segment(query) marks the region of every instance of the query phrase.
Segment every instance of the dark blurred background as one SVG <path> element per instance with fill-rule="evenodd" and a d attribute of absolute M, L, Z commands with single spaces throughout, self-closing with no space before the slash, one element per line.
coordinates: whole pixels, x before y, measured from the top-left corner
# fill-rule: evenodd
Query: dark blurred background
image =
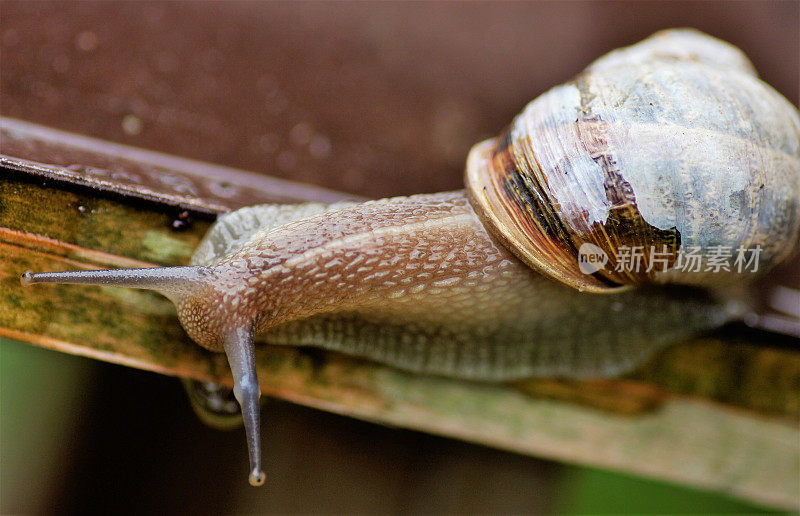
<path fill-rule="evenodd" d="M 0 114 L 95 137 L 374 197 L 461 188 L 465 156 L 471 144 L 498 133 L 526 103 L 548 88 L 567 79 L 603 53 L 669 27 L 693 26 L 741 47 L 764 79 L 797 106 L 800 69 L 800 2 L 632 2 L 457 3 L 53 2 L 3 0 L 0 4 Z M 412 432 L 380 427 L 276 401 L 263 409 L 267 487 L 255 491 L 245 484 L 246 457 L 242 432 L 221 433 L 205 428 L 194 417 L 177 380 L 60 354 L 5 341 L 0 346 L 2 392 L 0 495 L 3 513 L 101 508 L 120 511 L 425 512 L 735 512 L 754 508 L 719 497 L 589 469 L 569 467 Z"/>
<path fill-rule="evenodd" d="M 798 2 L 656 2 L 448 3 L 373 3 L 143 2 L 2 2 L 2 114 L 75 132 L 374 197 L 460 188 L 466 152 L 479 139 L 497 134 L 524 105 L 546 89 L 568 79 L 601 54 L 619 46 L 631 44 L 662 28 L 692 26 L 735 44 L 745 51 L 765 80 L 797 105 L 799 58 Z"/>

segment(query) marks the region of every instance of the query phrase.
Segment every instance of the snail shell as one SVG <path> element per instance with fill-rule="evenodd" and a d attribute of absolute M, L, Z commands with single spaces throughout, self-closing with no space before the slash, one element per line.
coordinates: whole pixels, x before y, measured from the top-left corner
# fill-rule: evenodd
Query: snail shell
<path fill-rule="evenodd" d="M 187 267 L 23 274 L 22 283 L 77 283 L 155 289 L 174 301 L 182 326 L 199 345 L 226 353 L 234 376 L 234 393 L 242 407 L 251 461 L 250 483 L 260 485 L 264 480 L 260 459 L 257 379 L 253 341 L 258 338 L 273 344 L 313 345 L 374 359 L 407 370 L 463 378 L 498 381 L 535 375 L 581 377 L 614 375 L 633 367 L 667 343 L 741 315 L 741 304 L 718 301 L 696 288 L 643 286 L 608 297 L 583 293 L 623 290 L 623 285 L 672 282 L 703 286 L 730 283 L 742 274 L 719 274 L 604 270 L 582 275 L 576 258 L 583 244 L 592 244 L 612 257 L 621 246 L 663 247 L 671 265 L 682 247 L 693 244 L 705 252 L 715 247 L 762 246 L 760 272 L 787 256 L 797 242 L 800 229 L 800 124 L 796 109 L 755 77 L 747 60 L 735 47 L 693 31 L 669 31 L 600 59 L 570 83 L 555 88 L 533 101 L 500 137 L 479 144 L 469 153 L 465 190 L 350 204 L 250 207 L 224 216 L 212 227 Z"/>
<path fill-rule="evenodd" d="M 746 57 L 737 48 L 693 30 L 663 31 L 635 46 L 610 53 L 594 62 L 571 82 L 555 87 L 530 103 L 500 137 L 476 145 L 469 155 L 466 178 L 469 191 L 491 229 L 526 263 L 561 281 L 582 290 L 601 292 L 632 284 L 674 282 L 711 287 L 743 279 L 737 270 L 715 272 L 669 271 L 662 267 L 649 267 L 650 248 L 660 251 L 672 267 L 681 248 L 695 248 L 705 257 L 715 249 L 761 249 L 760 264 L 766 268 L 786 257 L 795 245 L 800 224 L 800 119 L 794 106 L 758 78 Z M 578 266 L 578 251 L 584 243 L 596 246 L 610 258 L 608 266 L 594 275 L 582 274 Z M 644 249 L 644 263 L 638 268 L 618 267 L 615 258 L 621 246 Z"/>

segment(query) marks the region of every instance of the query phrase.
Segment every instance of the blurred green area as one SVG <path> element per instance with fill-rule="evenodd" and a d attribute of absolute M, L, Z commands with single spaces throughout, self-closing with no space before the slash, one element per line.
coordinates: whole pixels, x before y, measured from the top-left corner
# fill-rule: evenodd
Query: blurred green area
<path fill-rule="evenodd" d="M 83 409 L 82 396 L 91 384 L 91 360 L 56 352 L 0 338 L 0 513 L 39 513 L 52 508 L 50 501 L 57 491 L 61 476 L 69 469 L 69 458 L 76 432 L 79 428 Z"/>
<path fill-rule="evenodd" d="M 569 466 L 564 479 L 564 492 L 553 511 L 564 514 L 757 514 L 780 514 L 754 505 L 748 504 L 722 495 L 700 491 L 670 484 L 586 467 Z"/>
<path fill-rule="evenodd" d="M 65 493 L 65 486 L 73 485 L 67 478 L 76 472 L 72 465 L 80 460 L 75 457 L 87 438 L 80 433 L 92 433 L 86 427 L 92 424 L 86 404 L 92 403 L 94 390 L 106 387 L 95 385 L 94 360 L 55 352 L 0 338 L 0 476 L 0 513 L 50 512 L 73 493 Z M 707 514 L 766 513 L 764 509 L 719 495 L 586 467 L 560 466 L 557 474 L 538 478 L 530 487 L 538 489 L 550 489 L 558 493 L 547 508 L 532 508 L 532 512 L 553 512 L 563 514 L 652 514 L 696 513 Z M 274 497 L 264 497 L 260 511 L 289 512 L 292 506 L 281 509 Z M 298 477 L 296 486 L 285 485 L 295 496 L 304 491 L 304 480 Z M 312 422 L 304 433 L 308 438 L 315 432 L 326 432 L 326 425 L 316 426 Z M 518 507 L 522 501 L 501 500 L 500 507 Z M 354 493 L 342 488 L 341 497 L 353 497 Z M 230 484 L 222 481 L 219 486 L 221 491 L 229 490 Z M 422 508 L 430 501 L 416 501 L 415 507 Z M 477 506 L 472 510 L 482 512 L 491 509 Z M 218 494 L 222 498 L 231 496 L 227 491 Z M 90 480 L 74 485 L 93 485 Z M 512 495 L 525 496 L 523 492 L 508 492 Z M 464 445 L 467 450 L 483 448 Z M 241 490 L 252 494 L 244 484 Z M 176 495 L 180 497 L 181 488 L 176 488 Z M 431 449 L 422 447 L 422 455 Z M 176 408 L 177 415 L 186 412 Z M 353 421 L 354 426 L 366 424 Z M 230 508 L 224 500 L 221 506 Z M 428 459 L 419 457 L 422 464 Z"/>

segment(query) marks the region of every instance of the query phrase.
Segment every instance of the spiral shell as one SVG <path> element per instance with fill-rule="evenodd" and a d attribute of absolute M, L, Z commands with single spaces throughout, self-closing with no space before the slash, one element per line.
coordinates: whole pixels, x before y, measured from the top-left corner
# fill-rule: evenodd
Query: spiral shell
<path fill-rule="evenodd" d="M 783 259 L 796 247 L 800 230 L 800 114 L 786 99 L 757 78 L 752 65 L 738 48 L 694 30 L 672 30 L 658 33 L 636 45 L 612 52 L 595 61 L 573 80 L 550 90 L 531 102 L 499 137 L 477 144 L 468 155 L 466 186 L 485 223 L 522 261 L 577 289 L 605 293 L 630 284 L 674 282 L 705 286 L 726 284 L 752 271 L 698 269 L 678 272 L 675 266 L 682 249 L 696 249 L 702 257 L 723 249 L 735 256 L 737 250 L 758 250 L 761 271 Z M 577 256 L 585 243 L 607 255 L 609 264 L 590 275 L 580 272 Z M 634 269 L 619 266 L 619 249 L 644 249 L 641 266 Z M 664 267 L 655 267 L 654 251 Z"/>

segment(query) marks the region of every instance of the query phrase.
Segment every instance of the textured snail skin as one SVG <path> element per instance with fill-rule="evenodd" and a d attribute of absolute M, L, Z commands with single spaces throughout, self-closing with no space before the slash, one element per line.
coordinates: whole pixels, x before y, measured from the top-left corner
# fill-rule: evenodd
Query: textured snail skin
<path fill-rule="evenodd" d="M 253 323 L 256 336 L 272 344 L 313 345 L 362 356 L 413 371 L 484 380 L 503 380 L 534 375 L 607 376 L 629 369 L 666 342 L 720 324 L 727 314 L 705 296 L 661 290 L 629 291 L 610 297 L 580 293 L 532 270 L 516 258 L 486 231 L 463 191 L 380 200 L 343 207 L 339 205 L 313 216 L 271 228 L 271 218 L 284 219 L 297 209 L 306 214 L 323 205 L 252 207 L 221 218 L 198 249 L 194 260 L 212 264 L 207 270 L 206 286 L 183 298 L 174 298 L 185 330 L 200 344 L 218 351 L 222 337 L 234 328 Z M 233 242 L 235 250 L 221 257 L 208 253 L 214 248 L 224 252 Z"/>

